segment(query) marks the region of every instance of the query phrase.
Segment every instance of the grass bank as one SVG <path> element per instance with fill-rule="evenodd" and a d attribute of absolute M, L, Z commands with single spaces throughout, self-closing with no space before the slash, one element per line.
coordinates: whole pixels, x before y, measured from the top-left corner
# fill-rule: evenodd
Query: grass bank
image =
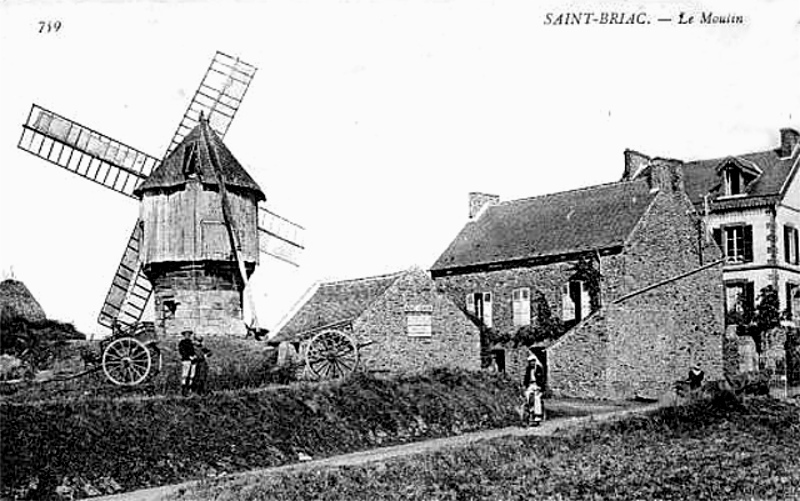
<path fill-rule="evenodd" d="M 800 407 L 762 397 L 749 399 L 742 403 L 724 396 L 660 410 L 650 415 L 597 426 L 563 437 L 503 438 L 459 449 L 426 454 L 368 465 L 288 473 L 262 479 L 222 480 L 193 489 L 180 498 L 221 501 L 244 500 L 448 500 L 607 499 L 624 500 L 647 499 L 800 499 L 800 469 L 797 462 L 797 452 L 800 448 Z"/>
<path fill-rule="evenodd" d="M 513 424 L 518 419 L 514 408 L 520 391 L 516 382 L 496 374 L 437 370 L 419 376 L 391 379 L 381 379 L 361 374 L 339 382 L 314 384 L 300 383 L 251 391 L 219 392 L 208 396 L 183 398 L 165 394 L 149 398 L 64 400 L 28 404 L 7 401 L 0 404 L 2 419 L 2 448 L 0 455 L 3 494 L 41 500 L 53 496 L 59 485 L 84 494 L 116 484 L 127 490 L 165 484 L 241 470 L 278 465 L 297 461 L 300 454 L 321 457 L 384 445 Z"/>

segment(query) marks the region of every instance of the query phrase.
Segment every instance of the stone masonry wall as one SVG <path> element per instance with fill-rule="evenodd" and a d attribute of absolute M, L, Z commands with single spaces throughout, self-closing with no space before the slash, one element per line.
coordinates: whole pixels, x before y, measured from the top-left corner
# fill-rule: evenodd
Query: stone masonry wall
<path fill-rule="evenodd" d="M 607 377 L 611 396 L 615 398 L 631 396 L 637 393 L 657 394 L 670 390 L 676 380 L 685 378 L 691 366 L 700 362 L 708 380 L 722 379 L 723 375 L 724 297 L 721 263 L 704 270 L 670 282 L 611 306 L 608 316 L 608 326 L 612 349 Z M 682 192 L 661 192 L 632 234 L 625 252 L 625 279 L 629 287 L 642 288 L 689 272 L 721 258 L 719 249 L 697 233 L 696 220 L 689 201 Z"/>
<path fill-rule="evenodd" d="M 555 396 L 590 398 L 608 398 L 608 391 L 606 373 L 610 354 L 608 330 L 604 308 L 579 324 L 562 337 L 547 350 L 548 380 L 549 391 Z"/>
<path fill-rule="evenodd" d="M 569 281 L 575 261 L 564 261 L 535 267 L 523 267 L 438 277 L 435 283 L 461 308 L 466 308 L 465 300 L 467 293 L 484 292 L 492 292 L 492 312 L 493 328 L 499 332 L 513 334 L 518 328 L 513 325 L 512 291 L 524 287 L 530 288 L 532 302 L 538 297 L 544 297 L 547 301 L 553 316 L 561 317 L 562 313 L 561 291 L 563 285 Z M 600 257 L 600 268 L 603 278 L 601 285 L 601 303 L 607 302 L 625 292 L 620 278 L 623 261 L 620 255 L 612 255 Z M 535 304 L 531 304 L 531 326 L 536 324 L 536 311 Z"/>
<path fill-rule="evenodd" d="M 222 336 L 245 337 L 246 330 L 242 317 L 242 298 L 235 281 L 237 272 L 232 265 L 225 265 L 218 263 L 171 263 L 148 268 L 148 275 L 154 288 L 156 333 L 161 336 L 178 336 L 183 330 L 191 330 L 203 336 Z M 174 312 L 169 311 L 164 301 L 172 301 L 175 305 Z"/>
<path fill-rule="evenodd" d="M 400 278 L 353 323 L 353 331 L 361 343 L 370 340 L 375 343 L 361 349 L 362 367 L 369 371 L 395 373 L 412 373 L 436 367 L 456 367 L 471 370 L 480 369 L 480 337 L 478 327 L 445 295 L 436 291 L 436 286 L 425 271 L 414 269 Z M 428 337 L 412 337 L 407 334 L 407 318 L 408 312 L 431 311 L 432 336 Z"/>

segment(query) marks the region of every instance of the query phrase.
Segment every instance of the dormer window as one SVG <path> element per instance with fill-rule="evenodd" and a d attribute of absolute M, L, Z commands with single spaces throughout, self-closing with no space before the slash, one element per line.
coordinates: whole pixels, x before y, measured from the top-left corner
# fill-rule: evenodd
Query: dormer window
<path fill-rule="evenodd" d="M 728 168 L 725 172 L 725 194 L 730 196 L 731 195 L 737 195 L 742 193 L 742 184 L 741 174 L 738 169 L 732 168 Z"/>
<path fill-rule="evenodd" d="M 720 167 L 721 174 L 723 178 L 724 190 L 724 196 L 734 196 L 744 194 L 746 186 L 755 180 L 761 174 L 761 170 L 754 163 L 736 159 L 731 159 Z"/>

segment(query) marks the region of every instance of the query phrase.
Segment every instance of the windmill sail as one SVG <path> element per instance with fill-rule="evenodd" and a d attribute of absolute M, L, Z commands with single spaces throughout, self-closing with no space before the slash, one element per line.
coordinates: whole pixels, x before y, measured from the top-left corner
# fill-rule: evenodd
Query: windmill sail
<path fill-rule="evenodd" d="M 140 219 L 136 223 L 105 300 L 98 318 L 98 323 L 111 329 L 115 322 L 127 327 L 139 322 L 152 291 L 152 285 L 143 273 L 139 256 L 142 242 L 143 226 Z"/>
<path fill-rule="evenodd" d="M 160 161 L 153 157 L 34 104 L 23 128 L 18 147 L 50 162 L 113 190 L 134 198 L 133 189 L 157 167 Z"/>
<path fill-rule="evenodd" d="M 182 119 L 165 155 L 167 156 L 199 122 L 201 112 L 220 138 L 224 137 L 233 119 L 256 72 L 255 67 L 238 59 L 217 51 L 189 106 Z"/>
<path fill-rule="evenodd" d="M 264 208 L 259 205 L 258 212 L 259 246 L 261 251 L 276 258 L 297 266 L 300 252 L 304 249 L 302 238 L 305 231 L 303 227 Z"/>

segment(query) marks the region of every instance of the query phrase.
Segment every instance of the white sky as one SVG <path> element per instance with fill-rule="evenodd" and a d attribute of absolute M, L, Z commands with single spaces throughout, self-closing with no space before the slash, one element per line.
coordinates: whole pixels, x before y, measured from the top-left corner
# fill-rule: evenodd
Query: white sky
<path fill-rule="evenodd" d="M 306 226 L 306 250 L 299 270 L 267 257 L 255 275 L 255 298 L 263 326 L 272 327 L 315 280 L 350 278 L 395 271 L 415 265 L 428 269 L 466 221 L 468 191 L 484 191 L 512 199 L 617 180 L 622 173 L 624 148 L 683 159 L 721 156 L 774 147 L 781 127 L 800 128 L 800 1 L 782 0 L 743 3 L 727 1 L 632 2 L 492 1 L 375 1 L 295 0 L 256 2 L 27 2 L 7 0 L 0 3 L 0 269 L 24 281 L 50 317 L 73 322 L 86 333 L 104 331 L 94 323 L 138 212 L 137 203 L 15 148 L 32 102 L 160 158 L 216 49 L 241 58 L 259 69 L 225 142 L 266 193 L 271 209 Z M 704 10 L 745 15 L 743 26 L 681 26 L 655 23 L 647 26 L 543 26 L 545 12 L 645 10 L 651 19 Z M 58 34 L 38 34 L 39 20 L 61 20 Z"/>

